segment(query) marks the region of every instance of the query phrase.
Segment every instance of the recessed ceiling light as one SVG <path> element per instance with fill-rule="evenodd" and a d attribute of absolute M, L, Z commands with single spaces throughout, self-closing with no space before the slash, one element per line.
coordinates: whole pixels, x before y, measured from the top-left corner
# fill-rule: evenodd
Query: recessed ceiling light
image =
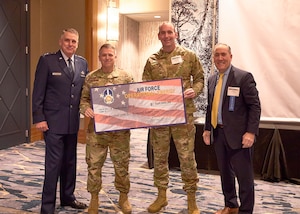
<path fill-rule="evenodd" d="M 162 17 L 158 15 L 156 15 L 155 14 L 154 18 L 158 19 Z"/>

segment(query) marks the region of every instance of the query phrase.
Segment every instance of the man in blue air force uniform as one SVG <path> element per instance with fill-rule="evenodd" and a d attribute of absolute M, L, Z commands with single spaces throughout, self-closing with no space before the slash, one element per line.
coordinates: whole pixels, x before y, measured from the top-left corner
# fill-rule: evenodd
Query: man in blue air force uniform
<path fill-rule="evenodd" d="M 58 52 L 41 56 L 38 62 L 36 70 L 32 100 L 32 110 L 33 122 L 38 130 L 43 132 L 46 145 L 45 160 L 45 174 L 42 198 L 41 213 L 55 213 L 56 192 L 58 179 L 60 179 L 60 202 L 62 206 L 70 206 L 77 209 L 83 209 L 88 206 L 76 200 L 74 194 L 76 178 L 77 144 L 77 135 L 79 128 L 79 105 L 82 87 L 85 77 L 88 72 L 88 65 L 86 60 L 82 56 L 75 55 L 78 45 L 79 34 L 75 29 L 71 29 L 64 30 L 59 40 L 60 49 Z"/>

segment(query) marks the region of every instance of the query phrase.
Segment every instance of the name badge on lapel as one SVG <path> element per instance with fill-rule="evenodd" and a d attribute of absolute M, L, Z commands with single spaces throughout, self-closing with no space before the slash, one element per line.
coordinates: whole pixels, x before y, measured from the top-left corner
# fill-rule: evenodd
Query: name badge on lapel
<path fill-rule="evenodd" d="M 55 76 L 61 76 L 63 74 L 60 72 L 52 72 L 52 75 Z"/>
<path fill-rule="evenodd" d="M 81 71 L 80 76 L 81 77 L 85 78 L 84 77 L 86 76 L 84 71 Z"/>
<path fill-rule="evenodd" d="M 239 97 L 240 89 L 240 87 L 228 87 L 227 96 L 230 96 Z"/>
<path fill-rule="evenodd" d="M 178 64 L 183 62 L 182 56 L 180 55 L 176 55 L 178 56 L 173 56 L 171 59 L 172 64 L 175 65 L 173 64 Z"/>

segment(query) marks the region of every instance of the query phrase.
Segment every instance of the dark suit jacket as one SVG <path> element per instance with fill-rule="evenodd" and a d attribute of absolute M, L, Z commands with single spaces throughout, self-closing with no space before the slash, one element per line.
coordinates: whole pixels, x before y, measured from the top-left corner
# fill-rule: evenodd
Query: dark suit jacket
<path fill-rule="evenodd" d="M 224 91 L 224 94 L 222 102 L 222 118 L 224 127 L 224 131 L 227 141 L 229 145 L 232 149 L 237 149 L 242 147 L 242 137 L 245 132 L 249 132 L 258 135 L 259 127 L 260 115 L 261 111 L 260 102 L 256 85 L 255 81 L 252 74 L 232 66 L 230 71 L 228 77 Z M 207 111 L 204 130 L 210 130 L 213 135 L 213 129 L 211 125 L 211 110 L 214 92 L 216 84 L 217 78 L 217 73 L 208 78 L 208 102 Z M 234 107 L 234 111 L 229 111 L 229 102 L 230 98 L 227 93 L 228 91 L 228 87 L 236 87 L 240 88 L 240 92 L 238 97 L 235 97 Z"/>
<path fill-rule="evenodd" d="M 87 62 L 84 58 L 77 55 L 74 56 L 74 78 L 72 79 L 70 72 L 64 59 L 60 51 L 52 54 L 46 54 L 40 57 L 36 70 L 32 100 L 32 109 L 33 123 L 44 121 L 47 121 L 50 132 L 58 134 L 73 134 L 78 132 L 79 128 L 79 106 L 82 87 L 85 77 L 88 72 L 88 67 Z"/>

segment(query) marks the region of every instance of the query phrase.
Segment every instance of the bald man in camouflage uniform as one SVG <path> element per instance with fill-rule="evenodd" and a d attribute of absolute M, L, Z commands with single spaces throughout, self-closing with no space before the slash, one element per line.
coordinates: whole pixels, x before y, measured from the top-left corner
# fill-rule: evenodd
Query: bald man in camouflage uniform
<path fill-rule="evenodd" d="M 154 184 L 158 189 L 158 197 L 148 208 L 148 212 L 153 213 L 158 212 L 160 209 L 168 204 L 166 193 L 169 181 L 168 157 L 170 148 L 170 137 L 172 136 L 176 147 L 180 163 L 182 180 L 184 183 L 183 189 L 187 192 L 188 200 L 188 213 L 193 214 L 200 213 L 196 204 L 195 195 L 197 188 L 197 184 L 199 180 L 197 170 L 194 151 L 195 129 L 193 113 L 196 111 L 194 104 L 193 99 L 200 94 L 203 88 L 204 79 L 202 67 L 197 57 L 192 51 L 175 44 L 175 40 L 177 36 L 172 23 L 163 23 L 159 28 L 158 37 L 162 44 L 162 48 L 148 59 L 144 68 L 143 81 L 156 80 L 161 80 L 171 78 L 182 78 L 183 83 L 184 97 L 186 112 L 187 123 L 183 125 L 176 125 L 152 128 L 150 130 L 151 143 L 153 147 L 154 157 Z"/>
<path fill-rule="evenodd" d="M 115 186 L 118 191 L 120 191 L 119 204 L 123 213 L 127 214 L 131 213 L 132 208 L 127 195 L 130 188 L 130 184 L 128 168 L 129 168 L 130 148 L 129 141 L 130 143 L 130 130 L 129 130 L 95 133 L 94 126 L 94 113 L 91 106 L 91 98 L 90 91 L 91 87 L 105 86 L 107 85 L 124 84 L 133 82 L 132 76 L 125 71 L 115 68 L 115 58 L 116 60 L 115 48 L 109 44 L 104 44 L 99 51 L 99 59 L 102 66 L 100 69 L 93 71 L 89 74 L 87 76 L 84 83 L 81 97 L 80 108 L 80 112 L 91 119 L 88 126 L 86 152 L 86 160 L 88 167 L 88 172 L 87 189 L 91 194 L 91 199 L 88 211 L 89 214 L 98 214 L 99 200 L 98 195 L 102 187 L 102 168 L 107 157 L 108 147 L 110 150 L 110 154 L 115 170 Z"/>

